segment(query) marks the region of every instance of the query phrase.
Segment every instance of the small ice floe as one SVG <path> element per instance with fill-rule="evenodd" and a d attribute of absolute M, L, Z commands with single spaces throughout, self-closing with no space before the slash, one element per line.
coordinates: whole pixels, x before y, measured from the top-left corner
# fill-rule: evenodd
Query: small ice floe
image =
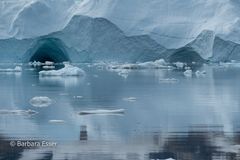
<path fill-rule="evenodd" d="M 168 78 L 164 79 L 159 79 L 159 82 L 162 83 L 177 83 L 178 81 L 178 79 L 172 78 Z"/>
<path fill-rule="evenodd" d="M 46 65 L 46 66 L 41 67 L 44 69 L 55 69 L 55 66 L 50 66 Z"/>
<path fill-rule="evenodd" d="M 16 68 L 12 68 L 0 69 L 0 72 L 22 72 L 22 67 L 18 66 L 14 67 Z"/>
<path fill-rule="evenodd" d="M 82 99 L 84 97 L 82 96 L 75 96 L 72 98 L 78 99 Z"/>
<path fill-rule="evenodd" d="M 32 61 L 34 62 L 29 62 L 28 65 L 35 67 L 43 65 L 45 63 L 42 63 L 38 61 Z"/>
<path fill-rule="evenodd" d="M 173 63 L 177 68 L 178 69 L 183 69 L 184 68 L 186 64 L 182 62 L 177 62 Z"/>
<path fill-rule="evenodd" d="M 48 121 L 49 123 L 62 124 L 66 122 L 63 120 L 50 120 Z"/>
<path fill-rule="evenodd" d="M 79 68 L 66 63 L 63 65 L 65 65 L 64 68 L 57 70 L 44 71 L 40 71 L 39 74 L 41 76 L 84 76 L 85 74 L 85 72 L 81 69 Z"/>
<path fill-rule="evenodd" d="M 206 71 L 201 71 L 197 70 L 195 73 L 196 77 L 205 77 L 206 75 Z"/>
<path fill-rule="evenodd" d="M 49 61 L 45 61 L 44 65 L 49 66 L 54 65 L 54 62 Z"/>
<path fill-rule="evenodd" d="M 192 77 L 192 70 L 187 70 L 184 72 L 184 76 L 188 77 Z"/>
<path fill-rule="evenodd" d="M 79 115 L 88 115 L 92 114 L 103 115 L 120 115 L 124 114 L 125 110 L 123 109 L 108 110 L 102 109 L 98 109 L 100 110 L 91 110 L 83 111 L 79 112 Z"/>
<path fill-rule="evenodd" d="M 13 115 L 34 115 L 38 113 L 39 112 L 37 112 L 33 110 L 29 110 L 31 109 L 27 110 L 0 110 L 0 114 Z"/>
<path fill-rule="evenodd" d="M 134 102 L 138 99 L 135 97 L 127 97 L 122 99 L 125 101 L 132 102 Z"/>
<path fill-rule="evenodd" d="M 32 106 L 37 107 L 47 107 L 52 104 L 52 100 L 48 97 L 42 96 L 38 96 L 40 97 L 33 97 L 29 102 Z"/>

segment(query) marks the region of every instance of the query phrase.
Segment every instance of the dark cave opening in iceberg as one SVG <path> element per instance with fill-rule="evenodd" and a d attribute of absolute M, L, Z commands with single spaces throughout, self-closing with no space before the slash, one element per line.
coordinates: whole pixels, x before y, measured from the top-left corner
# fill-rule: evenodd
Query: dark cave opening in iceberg
<path fill-rule="evenodd" d="M 62 41 L 58 39 L 54 38 L 45 38 L 37 41 L 37 43 L 31 48 L 26 56 L 27 56 L 27 61 L 33 62 L 34 61 L 40 62 L 45 63 L 43 62 L 50 61 L 56 63 L 61 63 L 66 61 L 70 61 L 68 54 L 65 48 L 66 48 Z"/>

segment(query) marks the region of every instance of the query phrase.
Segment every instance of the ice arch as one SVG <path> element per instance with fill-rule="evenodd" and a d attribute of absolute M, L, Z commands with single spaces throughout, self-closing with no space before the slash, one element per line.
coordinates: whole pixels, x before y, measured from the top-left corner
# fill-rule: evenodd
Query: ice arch
<path fill-rule="evenodd" d="M 50 61 L 57 63 L 63 62 L 66 61 L 70 61 L 69 56 L 66 50 L 66 48 L 64 44 L 60 39 L 54 38 L 45 38 L 38 40 L 28 51 L 25 55 L 24 60 L 28 62 L 31 61 L 37 61 L 41 62 Z"/>

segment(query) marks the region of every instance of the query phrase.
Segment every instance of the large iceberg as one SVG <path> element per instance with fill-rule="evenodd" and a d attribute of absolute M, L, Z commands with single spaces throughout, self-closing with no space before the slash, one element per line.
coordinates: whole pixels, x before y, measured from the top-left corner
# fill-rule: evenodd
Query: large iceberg
<path fill-rule="evenodd" d="M 0 53 L 1 57 L 0 62 L 21 62 L 38 61 L 42 62 L 46 61 L 61 62 L 65 61 L 78 62 L 113 61 L 129 63 L 152 61 L 163 58 L 167 61 L 198 61 L 202 62 L 210 57 L 214 61 L 218 61 L 239 60 L 238 47 L 233 49 L 231 46 L 240 42 L 238 34 L 239 19 L 238 8 L 240 3 L 236 1 L 222 0 L 200 1 L 188 0 L 183 2 L 173 1 L 171 2 L 162 0 L 149 2 L 148 0 L 132 0 L 131 2 L 127 0 L 83 0 L 79 1 L 71 0 L 24 0 L 12 3 L 5 1 L 0 4 L 0 19 L 2 23 L 0 25 Z M 222 39 L 227 46 L 221 51 Z M 193 11 L 190 15 L 189 7 Z M 44 11 L 44 14 L 37 13 Z M 226 58 L 230 54 L 234 55 Z"/>
<path fill-rule="evenodd" d="M 146 35 L 128 37 L 115 25 L 106 19 L 102 18 L 93 18 L 85 16 L 74 16 L 68 24 L 63 30 L 44 36 L 33 38 L 20 40 L 12 38 L 10 39 L 0 40 L 0 53 L 2 57 L 0 61 L 8 61 L 21 62 L 38 61 L 43 62 L 47 61 L 60 62 L 66 61 L 77 62 L 108 61 L 129 62 L 139 62 L 155 60 L 161 57 L 161 53 L 165 51 L 166 49 L 148 36 Z"/>

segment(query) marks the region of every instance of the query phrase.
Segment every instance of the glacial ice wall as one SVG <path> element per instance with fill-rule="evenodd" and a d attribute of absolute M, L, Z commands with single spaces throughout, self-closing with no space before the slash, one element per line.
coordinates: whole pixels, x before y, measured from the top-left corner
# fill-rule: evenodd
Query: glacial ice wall
<path fill-rule="evenodd" d="M 66 26 L 73 16 L 77 14 L 86 15 L 92 17 L 101 17 L 106 18 L 118 26 L 128 35 L 136 35 L 147 34 L 168 48 L 177 48 L 181 47 L 195 39 L 203 30 L 211 30 L 221 37 L 239 43 L 240 41 L 239 20 L 240 16 L 239 12 L 240 4 L 238 0 L 181 0 L 173 0 L 175 1 L 166 0 L 109 0 L 25 0 L 11 1 L 5 0 L 0 1 L 0 38 L 8 38 L 14 36 L 18 38 L 31 38 L 37 36 L 41 36 L 56 31 L 60 30 Z"/>

